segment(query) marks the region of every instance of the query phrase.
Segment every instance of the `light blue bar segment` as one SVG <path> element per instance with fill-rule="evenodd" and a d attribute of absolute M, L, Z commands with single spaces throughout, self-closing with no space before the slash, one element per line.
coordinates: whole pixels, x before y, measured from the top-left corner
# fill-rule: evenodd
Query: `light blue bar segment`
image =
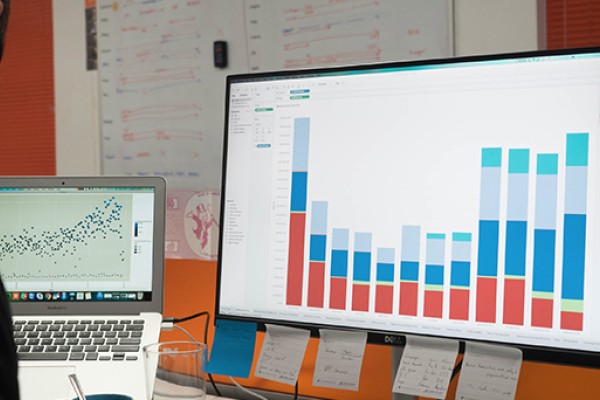
<path fill-rule="evenodd" d="M 349 246 L 349 229 L 334 228 L 332 231 L 332 249 L 339 250 L 348 250 Z"/>
<path fill-rule="evenodd" d="M 309 140 L 309 130 L 310 118 L 296 118 L 294 124 L 294 136 L 292 160 L 292 171 L 308 171 Z"/>
<path fill-rule="evenodd" d="M 501 172 L 501 168 L 491 168 L 483 167 L 481 173 L 480 220 L 498 220 L 500 208 Z"/>
<path fill-rule="evenodd" d="M 536 194 L 535 217 L 535 229 L 556 230 L 557 212 L 557 204 L 558 176 L 553 174 L 551 175 L 536 175 Z"/>
<path fill-rule="evenodd" d="M 415 262 L 419 262 L 420 250 L 420 226 L 403 226 L 402 229 L 401 261 Z"/>
<path fill-rule="evenodd" d="M 527 221 L 528 208 L 529 174 L 509 174 L 508 179 L 507 220 L 520 221 Z"/>
<path fill-rule="evenodd" d="M 324 201 L 313 201 L 311 211 L 311 233 L 318 235 L 327 235 L 327 223 L 328 203 Z"/>
<path fill-rule="evenodd" d="M 588 133 L 568 133 L 567 136 L 567 144 L 566 167 L 583 167 L 588 166 L 588 157 L 589 135 Z"/>
<path fill-rule="evenodd" d="M 395 250 L 392 248 L 378 248 L 377 251 L 377 262 L 380 263 L 390 264 L 394 264 L 395 260 Z"/>
<path fill-rule="evenodd" d="M 538 154 L 537 159 L 537 175 L 558 175 L 558 154 Z"/>
<path fill-rule="evenodd" d="M 565 214 L 586 214 L 587 182 L 587 167 L 567 167 L 565 173 Z"/>
<path fill-rule="evenodd" d="M 442 238 L 428 238 L 426 243 L 427 247 L 426 252 L 426 265 L 444 265 L 445 245 L 445 240 Z"/>
<path fill-rule="evenodd" d="M 452 241 L 452 261 L 468 262 L 472 261 L 471 260 L 471 242 L 467 241 Z"/>
<path fill-rule="evenodd" d="M 482 167 L 500 167 L 502 159 L 502 148 L 482 148 Z"/>
<path fill-rule="evenodd" d="M 371 246 L 372 238 L 372 234 L 370 233 L 358 232 L 355 235 L 355 239 L 354 248 L 355 252 L 370 252 L 372 251 Z"/>

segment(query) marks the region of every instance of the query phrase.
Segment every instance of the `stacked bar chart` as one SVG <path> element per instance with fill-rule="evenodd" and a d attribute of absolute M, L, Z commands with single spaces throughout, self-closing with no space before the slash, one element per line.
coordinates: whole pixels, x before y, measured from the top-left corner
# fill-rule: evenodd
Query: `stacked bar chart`
<path fill-rule="evenodd" d="M 589 133 L 565 133 L 565 146 L 554 153 L 537 153 L 531 148 L 481 147 L 479 181 L 472 184 L 478 188 L 479 210 L 470 210 L 473 214 L 472 231 L 456 230 L 446 232 L 397 221 L 399 235 L 392 240 L 397 246 L 390 246 L 387 239 L 384 246 L 376 230 L 351 230 L 351 214 L 346 227 L 332 224 L 331 217 L 338 205 L 326 199 L 310 199 L 309 169 L 310 118 L 297 118 L 295 122 L 292 154 L 288 265 L 286 305 L 378 315 L 396 315 L 403 318 L 421 317 L 487 325 L 505 325 L 576 331 L 584 330 L 584 317 L 589 139 Z M 564 210 L 558 207 L 562 196 Z M 562 218 L 562 233 L 557 223 Z"/>

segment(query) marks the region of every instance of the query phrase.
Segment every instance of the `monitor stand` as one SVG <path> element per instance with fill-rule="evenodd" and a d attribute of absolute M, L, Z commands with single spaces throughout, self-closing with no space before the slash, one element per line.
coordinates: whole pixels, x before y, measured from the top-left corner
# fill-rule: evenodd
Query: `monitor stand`
<path fill-rule="evenodd" d="M 392 346 L 392 384 L 394 382 L 404 348 L 404 344 L 399 346 Z M 418 397 L 416 396 L 405 394 L 396 393 L 392 392 L 392 400 L 418 400 Z"/>

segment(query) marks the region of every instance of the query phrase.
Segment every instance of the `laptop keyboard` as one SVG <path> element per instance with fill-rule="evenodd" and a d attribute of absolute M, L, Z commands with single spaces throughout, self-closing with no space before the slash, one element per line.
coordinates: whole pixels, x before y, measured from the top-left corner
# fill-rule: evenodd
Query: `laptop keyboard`
<path fill-rule="evenodd" d="M 64 320 L 17 320 L 13 320 L 13 332 L 18 354 L 20 360 L 62 360 L 85 361 L 134 361 L 140 358 L 141 344 L 144 327 L 144 320 Z"/>

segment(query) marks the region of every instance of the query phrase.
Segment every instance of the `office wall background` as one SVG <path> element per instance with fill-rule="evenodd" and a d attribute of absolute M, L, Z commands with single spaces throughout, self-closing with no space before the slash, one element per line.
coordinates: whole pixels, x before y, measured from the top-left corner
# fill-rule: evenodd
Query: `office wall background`
<path fill-rule="evenodd" d="M 100 173 L 100 161 L 98 97 L 98 73 L 86 71 L 84 1 L 52 0 L 56 144 L 56 173 L 60 175 L 91 175 Z M 455 12 L 455 52 L 456 56 L 538 49 L 539 45 L 538 0 L 454 0 Z M 215 263 L 184 260 L 168 260 L 166 266 L 165 315 L 180 317 L 202 310 L 212 310 L 214 306 L 216 267 Z M 595 382 L 600 382 L 600 370 L 525 363 L 522 369 L 517 395 L 517 399 L 595 398 L 597 393 Z M 310 385 L 318 341 L 311 340 L 300 379 L 300 393 L 326 398 L 347 399 L 390 399 L 391 371 L 382 373 L 381 365 L 391 365 L 390 348 L 382 346 L 368 346 L 365 357 L 360 392 L 352 392 L 318 389 Z M 251 386 L 290 392 L 290 387 L 254 378 L 239 382 Z M 186 328 L 198 336 L 202 330 L 201 321 L 191 322 Z M 455 382 L 451 387 L 449 398 L 454 398 Z M 260 335 L 257 350 L 262 340 Z"/>
<path fill-rule="evenodd" d="M 63 175 L 100 173 L 100 136 L 98 120 L 98 76 L 96 72 L 86 72 L 84 10 L 84 1 L 53 0 L 56 115 L 56 173 Z M 454 0 L 455 16 L 455 52 L 456 56 L 538 49 L 537 0 Z M 74 142 L 77 144 L 77 152 L 72 151 Z M 230 43 L 230 47 L 235 47 L 236 43 Z"/>

